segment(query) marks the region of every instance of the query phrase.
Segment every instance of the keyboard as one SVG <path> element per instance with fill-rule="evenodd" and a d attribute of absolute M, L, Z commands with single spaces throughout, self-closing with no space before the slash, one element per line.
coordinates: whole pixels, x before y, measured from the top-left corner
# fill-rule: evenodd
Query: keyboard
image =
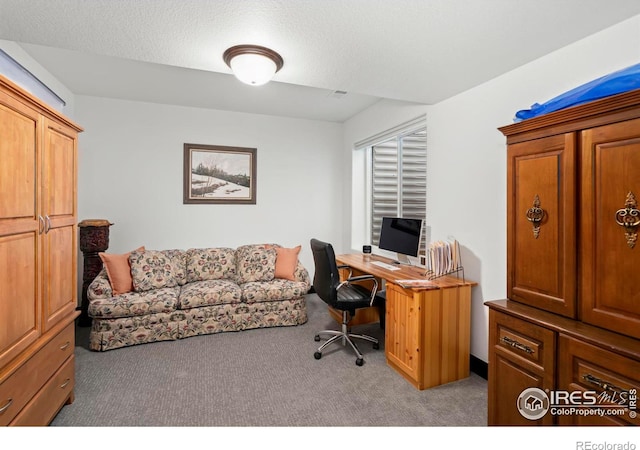
<path fill-rule="evenodd" d="M 393 271 L 398 270 L 401 268 L 395 265 L 389 264 L 379 261 L 373 261 L 371 264 L 378 266 L 385 269 Z"/>

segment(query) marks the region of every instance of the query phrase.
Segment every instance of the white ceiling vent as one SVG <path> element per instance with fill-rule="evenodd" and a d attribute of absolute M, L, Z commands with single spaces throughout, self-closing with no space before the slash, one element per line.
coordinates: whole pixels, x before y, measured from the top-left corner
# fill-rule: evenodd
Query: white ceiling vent
<path fill-rule="evenodd" d="M 347 96 L 347 91 L 337 90 L 333 90 L 328 96 L 328 97 L 338 99 L 343 98 L 346 94 Z"/>

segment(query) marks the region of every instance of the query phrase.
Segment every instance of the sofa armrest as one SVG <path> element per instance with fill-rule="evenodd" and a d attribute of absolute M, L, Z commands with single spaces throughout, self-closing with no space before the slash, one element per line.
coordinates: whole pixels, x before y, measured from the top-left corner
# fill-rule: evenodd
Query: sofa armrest
<path fill-rule="evenodd" d="M 96 277 L 89 285 L 87 291 L 87 296 L 90 301 L 96 299 L 104 299 L 113 297 L 113 291 L 108 278 L 107 273 L 105 268 L 103 268 Z"/>
<path fill-rule="evenodd" d="M 311 282 L 309 274 L 305 267 L 302 265 L 300 261 L 298 261 L 296 269 L 294 273 L 296 280 L 297 281 L 305 283 L 307 285 L 307 289 L 305 290 L 309 291 L 311 287 Z"/>

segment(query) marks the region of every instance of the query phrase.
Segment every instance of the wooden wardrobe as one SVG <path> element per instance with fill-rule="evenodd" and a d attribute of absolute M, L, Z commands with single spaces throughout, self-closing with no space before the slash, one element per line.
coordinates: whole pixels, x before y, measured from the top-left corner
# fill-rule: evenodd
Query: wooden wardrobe
<path fill-rule="evenodd" d="M 77 137 L 81 128 L 4 77 L 0 76 L 0 425 L 48 425 L 64 405 L 73 402 L 74 378 L 74 320 L 78 315 L 77 306 Z"/>
<path fill-rule="evenodd" d="M 627 425 L 640 423 L 633 400 L 640 387 L 640 242 L 636 242 L 640 227 L 640 94 L 639 90 L 613 96 L 499 128 L 507 139 L 507 300 L 489 301 L 489 348 L 488 425 Z M 577 399 L 587 391 L 622 410 L 620 415 L 547 414 L 535 420 L 524 417 L 518 408 L 517 399 L 525 389 L 533 387 L 549 392 L 560 390 L 575 392 Z"/>

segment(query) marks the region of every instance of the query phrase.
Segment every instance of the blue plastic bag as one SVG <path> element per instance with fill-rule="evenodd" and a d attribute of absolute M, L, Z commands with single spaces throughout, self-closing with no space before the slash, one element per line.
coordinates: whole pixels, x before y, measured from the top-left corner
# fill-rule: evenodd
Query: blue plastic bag
<path fill-rule="evenodd" d="M 627 68 L 611 73 L 566 92 L 542 104 L 535 103 L 528 109 L 517 111 L 513 122 L 517 122 L 542 115 L 569 107 L 585 103 L 594 100 L 640 88 L 640 63 Z"/>

